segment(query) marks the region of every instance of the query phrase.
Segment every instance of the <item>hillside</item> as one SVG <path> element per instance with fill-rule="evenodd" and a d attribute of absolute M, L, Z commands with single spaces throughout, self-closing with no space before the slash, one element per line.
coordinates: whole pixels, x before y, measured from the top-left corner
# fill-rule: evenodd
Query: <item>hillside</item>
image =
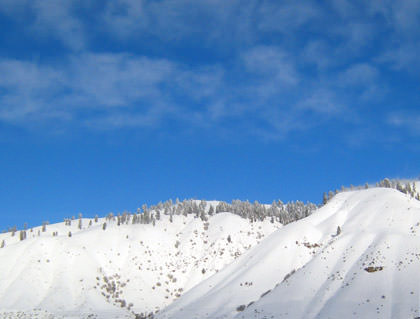
<path fill-rule="evenodd" d="M 307 218 L 288 225 L 272 234 L 256 247 L 220 272 L 195 287 L 159 314 L 158 318 L 298 318 L 412 318 L 420 316 L 419 310 L 420 289 L 419 282 L 420 256 L 420 202 L 394 189 L 376 188 L 372 189 L 339 193 L 329 203 Z"/>
<path fill-rule="evenodd" d="M 116 218 L 82 219 L 80 230 L 78 220 L 45 226 L 45 233 L 40 226 L 28 231 L 26 240 L 20 240 L 18 231 L 12 238 L 11 233 L 0 234 L 0 242 L 5 241 L 5 246 L 0 249 L 0 317 L 4 318 L 8 312 L 11 318 L 18 317 L 19 310 L 34 317 L 50 313 L 58 316 L 84 318 L 94 314 L 96 318 L 114 318 L 133 317 L 134 313 L 138 314 L 154 312 L 165 307 L 196 284 L 210 277 L 257 244 L 269 234 L 281 227 L 281 223 L 271 223 L 269 219 L 250 223 L 247 219 L 228 213 L 219 213 L 204 221 L 192 215 L 173 216 L 173 222 L 170 222 L 171 216 L 162 214 L 159 221 L 153 224 L 144 224 L 118 223 Z M 107 226 L 103 231 L 104 222 Z"/>
<path fill-rule="evenodd" d="M 8 232 L 0 235 L 0 317 L 13 319 L 22 318 L 96 318 L 100 319 L 137 318 L 180 319 L 313 318 L 420 318 L 418 305 L 420 291 L 418 270 L 420 266 L 420 202 L 407 193 L 390 188 L 372 188 L 339 193 L 312 214 L 315 205 L 298 202 L 285 205 L 279 201 L 269 205 L 236 201 L 229 204 L 222 202 L 186 201 L 174 204 L 170 201 L 152 208 L 143 207 L 143 212 L 137 214 L 109 215 L 104 218 L 66 220 L 62 223 L 41 226 L 25 231 Z"/>

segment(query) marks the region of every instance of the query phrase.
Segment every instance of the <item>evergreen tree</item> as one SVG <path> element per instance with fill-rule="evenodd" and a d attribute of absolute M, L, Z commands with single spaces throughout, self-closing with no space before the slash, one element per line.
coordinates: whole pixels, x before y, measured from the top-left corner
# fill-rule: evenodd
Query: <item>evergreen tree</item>
<path fill-rule="evenodd" d="M 121 223 L 124 224 L 126 223 L 127 219 L 127 213 L 128 212 L 124 211 L 121 217 Z"/>
<path fill-rule="evenodd" d="M 214 215 L 214 207 L 212 206 L 210 206 L 208 213 L 210 216 Z"/>
<path fill-rule="evenodd" d="M 385 178 L 382 182 L 383 187 L 387 188 L 391 188 L 391 181 L 387 178 Z"/>
<path fill-rule="evenodd" d="M 406 195 L 407 194 L 411 196 L 413 196 L 413 194 L 410 183 L 408 182 L 407 182 L 405 187 L 406 191 Z"/>
<path fill-rule="evenodd" d="M 106 230 L 107 224 L 108 223 L 104 222 L 102 228 L 104 230 Z"/>
<path fill-rule="evenodd" d="M 204 208 L 202 211 L 201 209 L 200 218 L 202 221 L 207 221 L 208 219 L 206 215 Z"/>
<path fill-rule="evenodd" d="M 133 225 L 138 223 L 138 215 L 136 214 L 134 214 L 132 218 L 132 223 Z"/>
<path fill-rule="evenodd" d="M 328 201 L 327 194 L 325 191 L 323 194 L 323 202 L 322 200 L 323 204 L 324 206 L 327 202 Z"/>

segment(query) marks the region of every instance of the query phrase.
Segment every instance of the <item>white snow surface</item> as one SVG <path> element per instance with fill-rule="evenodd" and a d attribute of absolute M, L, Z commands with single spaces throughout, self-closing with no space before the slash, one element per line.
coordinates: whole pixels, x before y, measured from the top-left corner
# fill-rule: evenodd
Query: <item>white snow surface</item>
<path fill-rule="evenodd" d="M 27 240 L 20 241 L 18 232 L 12 237 L 11 233 L 0 234 L 0 243 L 5 240 L 5 247 L 0 249 L 0 318 L 133 318 L 135 314 L 154 312 L 168 305 L 185 292 L 222 269 L 245 252 L 256 245 L 265 237 L 282 226 L 278 223 L 273 224 L 267 219 L 263 222 L 251 222 L 229 213 L 220 213 L 210 218 L 208 223 L 192 216 L 174 215 L 172 224 L 164 213 L 156 224 L 123 224 L 118 226 L 116 221 L 107 221 L 103 217 L 89 226 L 90 219 L 82 219 L 82 229 L 78 229 L 78 220 L 73 220 L 71 227 L 61 223 L 48 225 L 44 233 L 41 226 L 27 231 Z M 105 231 L 101 228 L 104 222 L 108 223 Z M 125 301 L 125 307 L 121 307 L 121 300 Z M 53 236 L 53 232 L 58 232 L 58 236 Z M 227 241 L 230 234 L 231 242 Z M 130 303 L 134 305 L 128 309 Z"/>
<path fill-rule="evenodd" d="M 195 287 L 158 314 L 158 319 L 229 318 L 306 318 L 420 318 L 420 202 L 393 189 L 375 188 L 366 190 L 340 193 L 323 207 L 307 218 L 285 226 L 268 237 L 264 241 L 221 271 Z"/>
<path fill-rule="evenodd" d="M 38 234 L 39 227 L 28 233 L 28 239 L 20 242 L 18 233 L 12 238 L 10 233 L 0 235 L 0 242 L 5 238 L 6 246 L 0 249 L 0 318 L 133 318 L 135 313 L 160 311 L 155 315 L 159 319 L 185 319 L 318 318 L 322 319 L 333 318 L 420 318 L 420 202 L 393 189 L 374 188 L 340 193 L 309 217 L 282 227 L 277 223 L 249 221 L 228 213 L 216 214 L 206 223 L 192 216 L 174 216 L 173 223 L 169 223 L 169 216 L 162 215 L 163 220 L 153 225 L 120 225 L 111 221 L 106 230 L 102 230 L 103 219 L 88 228 L 88 219 L 83 220 L 83 230 L 77 229 L 77 219 L 68 227 L 62 223 L 47 226 L 47 232 Z M 121 299 L 134 304 L 130 311 L 120 307 Z M 114 292 L 108 292 L 109 287 L 115 287 Z M 53 231 L 58 231 L 58 236 L 52 236 Z M 72 238 L 66 234 L 72 230 Z"/>

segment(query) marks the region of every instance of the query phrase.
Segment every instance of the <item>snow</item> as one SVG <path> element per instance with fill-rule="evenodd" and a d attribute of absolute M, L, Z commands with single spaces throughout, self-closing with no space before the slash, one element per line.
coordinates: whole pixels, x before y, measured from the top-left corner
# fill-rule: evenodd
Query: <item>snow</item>
<path fill-rule="evenodd" d="M 159 314 L 158 318 L 345 318 L 413 318 L 419 316 L 420 288 L 419 284 L 420 254 L 420 202 L 392 189 L 375 188 L 367 190 L 341 193 L 335 196 L 329 203 L 307 218 L 288 225 L 272 234 L 257 246 L 215 275 L 193 288 Z M 245 311 L 238 311 L 243 304 Z M 342 232 L 337 234 L 338 225 Z"/>
<path fill-rule="evenodd" d="M 281 227 L 280 223 L 272 224 L 267 220 L 253 223 L 229 213 L 220 213 L 210 218 L 207 223 L 193 216 L 174 215 L 172 224 L 167 215 L 161 215 L 161 220 L 154 224 L 131 224 L 117 226 L 117 222 L 100 219 L 89 226 L 90 219 L 82 219 L 82 230 L 78 229 L 78 220 L 72 221 L 72 226 L 67 226 L 63 223 L 48 225 L 44 233 L 41 226 L 27 231 L 27 240 L 19 241 L 19 231 L 12 238 L 11 233 L 0 234 L 0 241 L 5 240 L 5 247 L 0 249 L 0 317 L 21 318 L 19 314 L 23 312 L 31 318 L 48 318 L 53 315 L 59 318 L 82 318 L 95 315 L 99 318 L 118 318 L 133 317 L 133 313 L 145 313 L 154 312 L 165 307 L 185 292 L 223 268 L 259 242 L 264 237 Z M 124 300 L 127 306 L 122 309 L 120 300 Z M 104 222 L 108 223 L 106 230 L 101 229 Z M 133 303 L 131 310 L 127 310 L 128 303 Z M 226 238 L 230 235 L 232 240 L 230 244 Z M 53 232 L 58 232 L 58 236 L 53 236 Z M 107 293 L 107 288 L 115 290 Z"/>
<path fill-rule="evenodd" d="M 216 214 L 206 222 L 191 215 L 175 215 L 171 224 L 167 215 L 154 225 L 120 225 L 107 221 L 107 229 L 102 231 L 103 218 L 89 227 L 89 219 L 83 219 L 83 229 L 77 229 L 77 220 L 67 227 L 63 223 L 47 226 L 47 231 L 38 233 L 41 227 L 29 232 L 27 240 L 19 241 L 19 235 L 1 234 L 0 241 L 5 240 L 6 246 L 0 249 L 0 318 L 133 318 L 133 313 L 156 312 L 157 319 L 280 318 L 420 318 L 420 202 L 394 189 L 375 188 L 339 193 L 324 206 L 308 217 L 285 226 L 267 220 L 252 222 L 229 213 Z M 122 299 L 135 305 L 129 310 L 121 305 Z M 51 236 L 56 230 L 59 236 Z"/>

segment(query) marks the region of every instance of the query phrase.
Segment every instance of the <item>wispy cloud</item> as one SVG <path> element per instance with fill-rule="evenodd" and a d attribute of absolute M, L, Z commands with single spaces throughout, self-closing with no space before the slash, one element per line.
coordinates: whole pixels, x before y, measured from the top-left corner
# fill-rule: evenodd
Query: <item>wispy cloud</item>
<path fill-rule="evenodd" d="M 182 102 L 176 100 L 178 95 L 187 99 L 200 100 L 210 96 L 220 76 L 217 70 L 207 69 L 190 71 L 180 65 L 163 59 L 153 59 L 125 54 L 82 54 L 69 57 L 65 63 L 53 66 L 44 66 L 24 61 L 10 60 L 0 61 L 0 72 L 4 75 L 0 80 L 0 88 L 4 92 L 0 98 L 1 106 L 0 119 L 17 122 L 23 121 L 29 117 L 39 121 L 52 116 L 59 117 L 63 120 L 77 119 L 91 123 L 107 122 L 116 127 L 149 125 L 160 117 L 182 109 Z"/>
<path fill-rule="evenodd" d="M 245 5 L 242 1 L 202 0 L 167 0 L 157 1 L 118 0 L 110 2 L 72 0 L 58 4 L 51 0 L 3 0 L 0 13 L 15 22 L 32 41 L 54 57 L 50 60 L 44 57 L 39 61 L 2 58 L 0 62 L 0 120 L 15 123 L 42 122 L 54 118 L 70 125 L 86 125 L 93 128 L 157 127 L 167 120 L 182 122 L 193 128 L 226 128 L 229 121 L 234 122 L 233 130 L 280 138 L 299 130 L 303 131 L 335 120 L 346 121 L 348 117 L 361 118 L 387 94 L 392 85 L 383 75 L 389 72 L 417 72 L 420 67 L 417 57 L 420 40 L 419 1 L 362 1 L 330 0 L 323 3 L 316 1 L 248 1 Z M 387 121 L 387 125 L 398 126 L 395 119 Z"/>
<path fill-rule="evenodd" d="M 254 74 L 265 78 L 269 77 L 271 81 L 275 81 L 275 85 L 285 86 L 283 85 L 294 85 L 298 83 L 299 79 L 292 60 L 288 54 L 276 47 L 264 46 L 259 46 L 245 52 L 242 57 L 243 59 L 244 65 L 247 71 Z"/>
<path fill-rule="evenodd" d="M 352 65 L 339 75 L 339 81 L 344 85 L 348 85 L 355 86 L 353 85 L 363 86 L 372 85 L 370 84 L 375 83 L 379 74 L 378 70 L 373 66 L 367 63 L 358 63 Z"/>
<path fill-rule="evenodd" d="M 85 48 L 87 44 L 86 38 L 88 31 L 84 27 L 84 23 L 77 15 L 86 6 L 79 0 L 72 0 L 58 3 L 52 0 L 17 0 L 15 1 L 5 0 L 0 7 L 0 12 L 19 22 L 23 23 L 23 31 L 33 38 L 42 40 L 50 37 L 60 42 L 65 46 L 73 50 L 79 51 Z"/>
<path fill-rule="evenodd" d="M 395 127 L 410 131 L 412 133 L 416 135 L 420 135 L 420 114 L 418 113 L 410 114 L 406 114 L 399 112 L 393 112 L 395 113 L 390 113 L 387 118 L 387 122 L 391 125 Z"/>
<path fill-rule="evenodd" d="M 75 15 L 79 6 L 80 8 L 79 1 L 58 2 L 53 0 L 37 0 L 32 2 L 33 8 L 35 15 L 35 20 L 31 30 L 35 36 L 40 33 L 43 34 L 51 34 L 59 40 L 65 45 L 75 50 L 83 50 L 87 44 L 86 36 L 88 32 L 83 29 L 83 23 Z"/>
<path fill-rule="evenodd" d="M 346 107 L 335 95 L 331 90 L 321 89 L 314 92 L 308 97 L 302 100 L 297 103 L 297 108 L 301 110 L 306 110 L 324 115 L 325 116 L 332 116 L 337 115 L 342 112 L 343 112 Z"/>
<path fill-rule="evenodd" d="M 259 8 L 259 18 L 258 29 L 265 31 L 277 31 L 282 33 L 289 34 L 299 28 L 309 23 L 313 20 L 320 20 L 323 16 L 323 10 L 315 2 L 309 1 L 295 2 L 297 1 L 285 1 L 279 6 L 277 2 L 268 2 L 263 3 Z"/>
<path fill-rule="evenodd" d="M 121 0 L 107 3 L 104 10 L 100 16 L 100 21 L 108 32 L 120 40 L 126 41 L 133 37 L 155 37 L 165 41 L 200 41 L 201 45 L 208 45 L 218 43 L 229 43 L 247 42 L 252 36 L 252 21 L 257 1 L 251 1 L 244 3 L 240 1 L 202 0 L 198 1 L 182 0 L 176 1 L 172 0 L 158 1 Z"/>
<path fill-rule="evenodd" d="M 325 113 L 334 115 L 340 106 L 332 102 L 332 97 L 326 93 L 313 95 L 305 100 L 295 99 L 298 91 L 299 75 L 293 60 L 278 48 L 258 46 L 244 52 L 238 65 L 228 68 L 217 65 L 201 66 L 194 68 L 166 59 L 156 59 L 128 54 L 102 54 L 84 53 L 70 56 L 62 63 L 47 66 L 31 62 L 12 60 L 0 60 L 0 71 L 4 76 L 0 81 L 0 89 L 5 93 L 0 96 L 0 102 L 3 106 L 0 116 L 1 120 L 16 123 L 22 123 L 28 120 L 40 122 L 53 118 L 69 124 L 84 125 L 98 129 L 108 129 L 126 127 L 155 127 L 165 120 L 184 122 L 193 127 L 218 127 L 223 125 L 227 119 L 236 121 L 237 125 L 248 128 L 250 133 L 266 131 L 266 135 L 276 135 L 280 138 L 292 130 L 307 129 L 308 125 L 301 125 L 300 110 L 311 110 L 312 114 Z M 233 81 L 232 77 L 239 75 L 239 79 Z"/>
<path fill-rule="evenodd" d="M 49 67 L 41 67 L 32 63 L 8 59 L 0 61 L 0 72 L 2 75 L 0 78 L 0 91 L 1 89 L 0 100 L 1 105 L 0 112 L 0 118 L 7 121 L 16 122 L 34 119 L 40 119 L 60 117 L 68 117 L 69 115 L 66 111 L 54 106 L 53 102 L 56 96 L 60 91 L 64 80 L 62 74 L 53 68 Z"/>
<path fill-rule="evenodd" d="M 161 59 L 151 59 L 144 57 L 137 57 L 127 54 L 85 54 L 70 58 L 70 68 L 66 70 L 68 81 L 67 85 L 71 90 L 73 95 L 78 100 L 76 104 L 86 108 L 105 108 L 129 107 L 133 101 L 145 99 L 159 98 L 161 92 L 159 85 L 167 81 L 175 70 L 176 66 L 167 60 Z"/>

